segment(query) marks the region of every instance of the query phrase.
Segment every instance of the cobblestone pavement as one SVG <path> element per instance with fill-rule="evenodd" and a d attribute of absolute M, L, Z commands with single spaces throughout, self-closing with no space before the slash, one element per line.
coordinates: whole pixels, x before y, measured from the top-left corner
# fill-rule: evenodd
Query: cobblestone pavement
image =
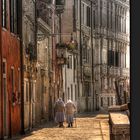
<path fill-rule="evenodd" d="M 35 129 L 31 133 L 26 135 L 23 137 L 21 137 L 13 139 L 14 140 L 109 140 L 109 128 L 108 119 L 108 115 L 101 114 L 99 115 L 94 115 L 88 114 L 90 115 L 80 115 L 76 120 L 76 124 L 74 122 L 74 124 L 73 128 L 67 128 L 67 124 L 65 122 L 64 125 L 65 126 L 64 128 L 60 128 L 53 123 L 47 123 L 42 125 Z M 77 127 L 76 125 L 77 124 Z"/>

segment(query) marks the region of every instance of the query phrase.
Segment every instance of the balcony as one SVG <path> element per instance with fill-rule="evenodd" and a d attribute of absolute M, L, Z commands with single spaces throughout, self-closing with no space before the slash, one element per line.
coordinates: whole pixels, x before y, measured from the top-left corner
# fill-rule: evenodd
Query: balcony
<path fill-rule="evenodd" d="M 107 73 L 107 65 L 101 65 L 101 73 L 102 75 L 106 75 Z"/>
<path fill-rule="evenodd" d="M 120 76 L 120 68 L 116 67 L 108 67 L 108 74 L 111 76 Z"/>
<path fill-rule="evenodd" d="M 129 69 L 127 68 L 121 68 L 120 75 L 123 77 L 129 77 L 130 76 L 129 73 Z"/>
<path fill-rule="evenodd" d="M 128 42 L 129 40 L 129 38 L 127 34 L 123 33 L 116 33 L 116 38 L 120 40 L 122 40 Z"/>
<path fill-rule="evenodd" d="M 91 28 L 87 26 L 82 24 L 82 28 L 81 26 L 83 32 L 87 35 L 89 36 L 91 31 Z"/>
<path fill-rule="evenodd" d="M 111 77 L 112 76 L 114 75 L 114 71 L 113 67 L 109 67 L 108 69 L 108 73 Z"/>
<path fill-rule="evenodd" d="M 114 75 L 116 76 L 120 76 L 120 68 L 118 68 L 114 67 Z"/>

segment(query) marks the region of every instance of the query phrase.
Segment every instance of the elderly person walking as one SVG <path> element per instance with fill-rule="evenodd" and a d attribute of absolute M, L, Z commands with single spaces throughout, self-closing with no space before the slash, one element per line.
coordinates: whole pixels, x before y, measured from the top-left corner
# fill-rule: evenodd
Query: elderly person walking
<path fill-rule="evenodd" d="M 59 122 L 59 127 L 64 127 L 63 124 L 65 115 L 64 114 L 65 109 L 65 105 L 62 99 L 63 98 L 59 98 L 57 102 L 56 100 L 55 107 L 55 120 L 58 124 Z"/>
<path fill-rule="evenodd" d="M 73 127 L 73 124 L 74 114 L 76 110 L 76 107 L 74 103 L 70 100 L 69 99 L 65 106 L 66 114 L 66 120 L 68 124 L 68 127 Z"/>

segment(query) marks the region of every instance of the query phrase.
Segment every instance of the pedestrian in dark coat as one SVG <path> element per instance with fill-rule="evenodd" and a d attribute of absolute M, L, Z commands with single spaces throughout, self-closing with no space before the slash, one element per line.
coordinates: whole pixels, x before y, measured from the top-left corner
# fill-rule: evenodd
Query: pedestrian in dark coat
<path fill-rule="evenodd" d="M 58 124 L 59 122 L 59 127 L 65 127 L 63 125 L 65 114 L 64 113 L 65 109 L 65 105 L 63 101 L 62 102 L 62 98 L 59 98 L 57 102 L 56 100 L 55 107 L 55 120 Z"/>
<path fill-rule="evenodd" d="M 76 107 L 74 103 L 70 100 L 69 99 L 65 106 L 66 116 L 66 120 L 68 124 L 68 127 L 73 127 L 74 116 L 75 110 L 76 112 Z"/>

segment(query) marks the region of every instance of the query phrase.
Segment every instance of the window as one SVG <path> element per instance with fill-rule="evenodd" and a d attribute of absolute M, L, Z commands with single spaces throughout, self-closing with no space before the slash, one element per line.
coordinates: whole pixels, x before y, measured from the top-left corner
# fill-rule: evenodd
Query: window
<path fill-rule="evenodd" d="M 84 24 L 84 17 L 85 19 L 84 14 L 85 14 L 84 9 L 84 4 L 82 4 L 82 24 Z"/>
<path fill-rule="evenodd" d="M 100 24 L 102 27 L 102 22 L 103 14 L 102 16 L 103 12 L 102 6 L 102 2 L 101 0 L 100 7 Z"/>
<path fill-rule="evenodd" d="M 85 45 L 83 48 L 83 58 L 86 62 L 87 60 L 87 49 Z"/>
<path fill-rule="evenodd" d="M 110 50 L 108 52 L 108 65 L 110 66 L 114 66 L 119 67 L 119 52 L 114 51 Z"/>
<path fill-rule="evenodd" d="M 90 83 L 88 82 L 86 83 L 85 84 L 85 89 L 84 93 L 88 96 L 91 96 L 90 85 Z"/>
<path fill-rule="evenodd" d="M 111 53 L 111 65 L 114 66 L 115 66 L 115 60 L 114 62 L 115 56 L 115 52 L 113 50 Z"/>
<path fill-rule="evenodd" d="M 76 29 L 76 12 L 75 5 L 73 5 L 73 30 L 75 33 Z M 74 2 L 75 4 L 75 1 Z"/>
<path fill-rule="evenodd" d="M 76 58 L 74 58 L 74 70 L 76 70 L 76 65 L 77 67 L 76 62 Z"/>
<path fill-rule="evenodd" d="M 75 97 L 77 97 L 77 86 L 75 84 Z"/>
<path fill-rule="evenodd" d="M 18 68 L 18 100 L 20 103 L 21 99 L 21 84 L 20 81 L 21 83 L 20 72 L 20 68 Z"/>
<path fill-rule="evenodd" d="M 112 2 L 111 4 L 111 12 L 110 10 L 111 14 L 110 12 L 111 16 L 110 14 L 111 18 L 111 22 L 110 20 L 111 24 L 110 23 L 111 27 L 112 30 L 113 20 L 113 16 L 112 9 L 113 11 Z"/>
<path fill-rule="evenodd" d="M 73 100 L 73 85 L 71 83 L 71 100 Z"/>
<path fill-rule="evenodd" d="M 115 89 L 115 78 L 113 78 L 113 89 Z"/>
<path fill-rule="evenodd" d="M 76 20 L 78 20 L 78 16 L 79 12 L 78 13 L 79 9 L 79 1 L 78 0 L 74 0 L 75 9 L 76 11 L 75 10 L 76 14 Z"/>
<path fill-rule="evenodd" d="M 90 19 L 91 15 L 91 12 L 90 7 L 87 7 L 87 26 L 89 26 L 90 28 L 91 24 L 91 17 Z"/>
<path fill-rule="evenodd" d="M 12 66 L 11 71 L 11 76 L 12 88 L 12 93 L 14 93 L 15 80 L 14 73 L 14 68 Z"/>
<path fill-rule="evenodd" d="M 27 81 L 26 83 L 26 102 L 30 101 L 29 100 L 29 86 Z"/>
<path fill-rule="evenodd" d="M 110 98 L 108 97 L 107 96 L 108 106 L 110 106 Z"/>
<path fill-rule="evenodd" d="M 103 105 L 103 97 L 99 98 L 101 99 L 101 108 Z"/>
<path fill-rule="evenodd" d="M 7 24 L 7 4 L 6 0 L 2 0 L 2 8 L 1 6 L 2 10 L 2 27 L 6 28 Z"/>
<path fill-rule="evenodd" d="M 18 7 L 17 0 L 10 0 L 10 28 L 11 32 L 15 33 L 15 34 L 19 31 L 17 30 L 18 28 Z"/>
<path fill-rule="evenodd" d="M 68 86 L 68 99 L 70 99 L 70 91 Z"/>
<path fill-rule="evenodd" d="M 95 15 L 95 11 L 93 11 L 93 29 L 95 29 L 95 18 L 96 20 Z"/>
<path fill-rule="evenodd" d="M 112 64 L 112 51 L 110 49 L 108 52 L 108 65 L 111 66 Z"/>
<path fill-rule="evenodd" d="M 20 90 L 21 86 L 19 85 L 21 85 L 20 80 L 21 82 L 20 78 L 21 80 L 20 75 L 20 69 L 18 69 L 18 89 L 19 93 L 21 89 Z"/>
<path fill-rule="evenodd" d="M 6 62 L 4 60 L 3 65 L 3 74 L 6 74 Z"/>
<path fill-rule="evenodd" d="M 119 53 L 117 52 L 115 52 L 115 66 L 118 67 L 119 65 Z"/>
<path fill-rule="evenodd" d="M 75 82 L 76 78 L 76 70 L 75 72 L 76 68 L 76 57 L 73 57 L 73 82 Z"/>
<path fill-rule="evenodd" d="M 113 97 L 111 97 L 111 105 L 113 105 Z"/>
<path fill-rule="evenodd" d="M 63 0 L 56 0 L 56 5 L 64 5 L 65 1 Z"/>
<path fill-rule="evenodd" d="M 109 3 L 107 3 L 107 27 L 109 30 L 109 11 L 110 13 L 109 7 Z"/>
<path fill-rule="evenodd" d="M 68 65 L 67 65 L 69 69 L 72 69 L 72 55 L 69 55 L 68 58 Z"/>
<path fill-rule="evenodd" d="M 91 56 L 90 58 L 90 52 L 91 52 L 89 48 L 87 50 L 87 61 L 89 64 L 90 61 Z"/>
<path fill-rule="evenodd" d="M 108 82 L 107 78 L 104 79 L 105 89 L 109 88 L 108 87 Z"/>

